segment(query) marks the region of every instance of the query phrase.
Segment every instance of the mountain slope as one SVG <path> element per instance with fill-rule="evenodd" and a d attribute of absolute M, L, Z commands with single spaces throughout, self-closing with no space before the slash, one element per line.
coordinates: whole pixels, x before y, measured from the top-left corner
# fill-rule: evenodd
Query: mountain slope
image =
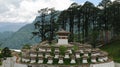
<path fill-rule="evenodd" d="M 0 41 L 4 40 L 4 39 L 8 38 L 13 35 L 14 32 L 8 31 L 4 32 L 0 32 Z"/>
<path fill-rule="evenodd" d="M 34 29 L 34 25 L 32 24 L 28 24 L 26 25 L 16 32 L 9 38 L 5 41 L 4 42 L 2 46 L 0 47 L 4 47 L 15 48 L 20 48 L 25 44 L 31 44 L 35 43 L 34 39 L 31 40 L 32 34 L 31 33 Z"/>
<path fill-rule="evenodd" d="M 0 32 L 4 32 L 9 31 L 15 32 L 19 30 L 20 28 L 27 24 L 28 23 L 14 23 L 4 22 L 0 22 Z"/>

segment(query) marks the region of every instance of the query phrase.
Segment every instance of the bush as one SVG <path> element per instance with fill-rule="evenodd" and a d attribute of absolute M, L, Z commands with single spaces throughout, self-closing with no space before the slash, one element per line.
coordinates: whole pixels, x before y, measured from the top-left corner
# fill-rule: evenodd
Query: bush
<path fill-rule="evenodd" d="M 0 65 L 2 65 L 2 62 L 0 62 Z"/>
<path fill-rule="evenodd" d="M 61 55 L 64 55 L 66 50 L 68 49 L 64 46 L 60 46 L 59 48 Z"/>
<path fill-rule="evenodd" d="M 31 48 L 29 44 L 25 44 L 22 48 L 23 49 L 30 49 Z"/>
<path fill-rule="evenodd" d="M 3 58 L 3 56 L 4 55 L 0 54 L 0 58 Z"/>
<path fill-rule="evenodd" d="M 74 50 L 78 50 L 79 49 L 78 46 L 75 45 L 73 46 Z"/>
<path fill-rule="evenodd" d="M 8 47 L 5 47 L 1 52 L 2 55 L 0 56 L 5 57 L 12 57 L 11 51 L 10 51 Z"/>

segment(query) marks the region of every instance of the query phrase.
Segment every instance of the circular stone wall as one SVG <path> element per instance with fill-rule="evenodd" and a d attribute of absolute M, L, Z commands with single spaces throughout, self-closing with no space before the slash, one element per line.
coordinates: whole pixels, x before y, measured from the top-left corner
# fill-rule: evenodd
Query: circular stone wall
<path fill-rule="evenodd" d="M 43 65 L 43 67 L 46 66 L 50 67 L 50 66 L 54 67 L 55 66 L 62 67 L 60 66 L 65 67 L 63 66 L 68 67 L 82 66 L 93 67 L 114 67 L 114 63 L 110 58 L 109 60 L 108 53 L 103 51 L 98 48 L 95 48 L 95 49 L 91 47 L 92 46 L 87 44 L 73 43 L 68 44 L 70 45 L 67 45 L 63 46 L 65 45 L 60 46 L 55 44 L 53 45 L 49 45 L 48 43 L 44 43 L 40 45 L 36 45 L 34 46 L 30 49 L 22 49 L 22 53 L 21 60 L 20 62 L 24 64 L 39 65 Z"/>

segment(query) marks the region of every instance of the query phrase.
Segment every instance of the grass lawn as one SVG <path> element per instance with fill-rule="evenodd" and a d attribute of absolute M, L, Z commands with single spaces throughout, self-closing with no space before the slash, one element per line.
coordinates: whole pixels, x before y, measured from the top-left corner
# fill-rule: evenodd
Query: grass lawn
<path fill-rule="evenodd" d="M 109 44 L 107 44 L 101 47 L 101 49 L 107 52 L 108 52 L 110 57 L 113 58 L 114 61 L 120 63 L 120 41 L 115 41 Z"/>

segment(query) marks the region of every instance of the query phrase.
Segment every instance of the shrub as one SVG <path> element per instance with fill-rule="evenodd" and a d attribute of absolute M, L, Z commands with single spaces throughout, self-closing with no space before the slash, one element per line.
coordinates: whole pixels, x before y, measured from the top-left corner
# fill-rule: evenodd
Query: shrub
<path fill-rule="evenodd" d="M 64 46 L 60 46 L 59 48 L 61 55 L 64 55 L 66 50 L 68 49 Z"/>

